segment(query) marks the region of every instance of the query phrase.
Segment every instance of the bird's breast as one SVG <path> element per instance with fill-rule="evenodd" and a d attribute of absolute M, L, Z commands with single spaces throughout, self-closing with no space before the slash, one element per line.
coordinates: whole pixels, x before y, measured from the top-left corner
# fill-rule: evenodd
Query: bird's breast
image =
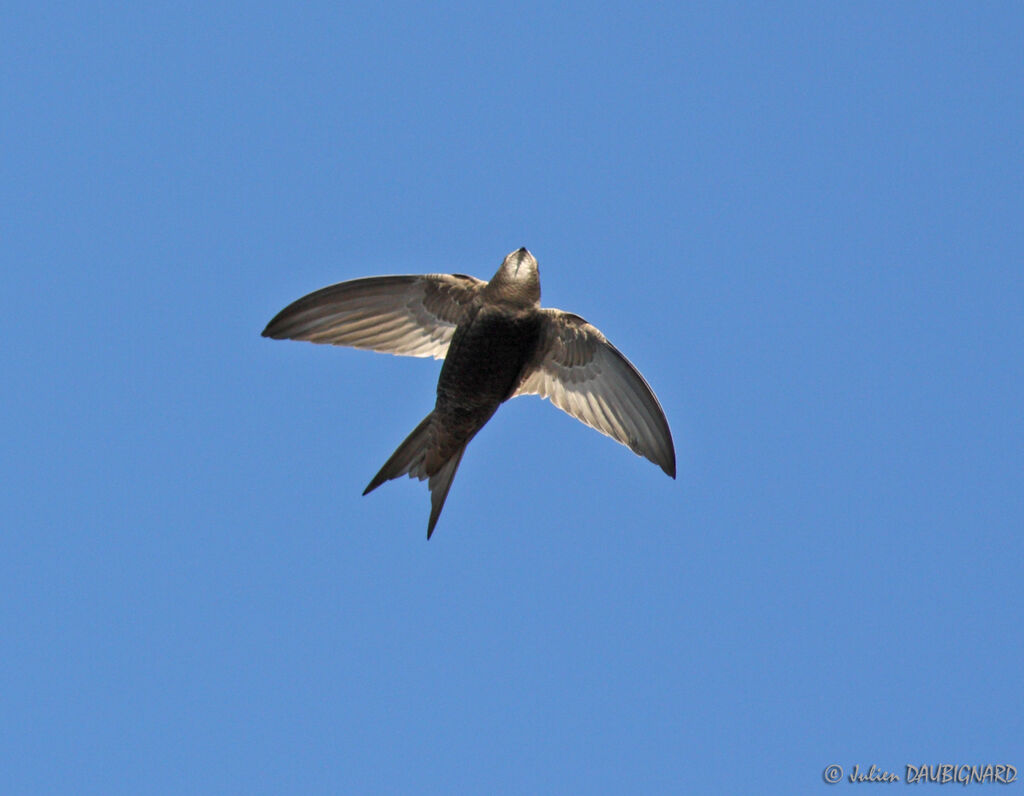
<path fill-rule="evenodd" d="M 469 321 L 458 328 L 452 338 L 438 382 L 438 404 L 472 407 L 495 407 L 511 395 L 525 366 L 533 356 L 539 342 L 542 321 L 538 312 L 510 312 L 484 307 Z"/>

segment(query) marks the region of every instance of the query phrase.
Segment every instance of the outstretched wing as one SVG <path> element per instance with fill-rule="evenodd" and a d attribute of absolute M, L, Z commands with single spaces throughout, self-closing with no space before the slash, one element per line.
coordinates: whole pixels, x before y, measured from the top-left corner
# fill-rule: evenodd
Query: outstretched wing
<path fill-rule="evenodd" d="M 407 356 L 444 358 L 455 328 L 462 320 L 467 308 L 486 283 L 476 278 L 459 274 L 429 274 L 372 277 L 348 281 L 323 288 L 297 300 L 283 310 L 267 325 L 261 335 L 277 339 L 291 339 L 354 347 Z"/>
<path fill-rule="evenodd" d="M 609 436 L 660 466 L 666 474 L 674 478 L 676 473 L 674 446 L 666 418 L 656 397 L 640 373 L 604 336 L 598 329 L 579 316 L 554 309 L 544 309 L 545 321 L 540 349 L 540 359 L 526 371 L 515 394 L 536 394 L 551 400 L 554 405 L 589 426 Z"/>

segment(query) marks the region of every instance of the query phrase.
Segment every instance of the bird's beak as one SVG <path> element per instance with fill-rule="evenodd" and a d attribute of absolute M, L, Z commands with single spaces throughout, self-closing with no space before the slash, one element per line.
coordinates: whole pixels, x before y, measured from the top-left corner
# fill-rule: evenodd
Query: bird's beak
<path fill-rule="evenodd" d="M 517 275 L 525 256 L 529 255 L 529 251 L 525 247 L 521 247 L 516 253 L 518 255 L 517 259 L 517 263 L 515 271 L 514 276 Z"/>

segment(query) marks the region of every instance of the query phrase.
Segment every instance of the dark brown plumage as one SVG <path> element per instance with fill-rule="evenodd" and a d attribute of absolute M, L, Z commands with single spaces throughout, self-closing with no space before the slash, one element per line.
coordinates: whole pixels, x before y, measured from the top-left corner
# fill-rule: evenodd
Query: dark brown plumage
<path fill-rule="evenodd" d="M 266 326 L 263 336 L 351 346 L 396 354 L 444 358 L 434 409 L 396 450 L 366 488 L 364 495 L 401 474 L 428 480 L 432 505 L 427 535 L 430 539 L 467 444 L 506 399 L 530 393 L 551 399 L 556 406 L 657 464 L 674 479 L 675 456 L 669 427 L 657 399 L 637 370 L 591 325 L 577 315 L 540 307 L 539 275 L 536 260 L 524 247 L 508 255 L 489 283 L 464 275 L 383 276 L 349 281 L 321 289 L 289 305 Z"/>

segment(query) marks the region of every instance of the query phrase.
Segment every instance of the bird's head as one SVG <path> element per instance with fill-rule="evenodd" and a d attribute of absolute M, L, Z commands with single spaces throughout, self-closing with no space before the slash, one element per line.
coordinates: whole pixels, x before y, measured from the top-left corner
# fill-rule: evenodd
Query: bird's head
<path fill-rule="evenodd" d="M 492 299 L 528 306 L 540 305 L 540 286 L 538 264 L 536 259 L 526 248 L 522 247 L 506 256 L 502 264 L 488 284 L 486 290 Z"/>

